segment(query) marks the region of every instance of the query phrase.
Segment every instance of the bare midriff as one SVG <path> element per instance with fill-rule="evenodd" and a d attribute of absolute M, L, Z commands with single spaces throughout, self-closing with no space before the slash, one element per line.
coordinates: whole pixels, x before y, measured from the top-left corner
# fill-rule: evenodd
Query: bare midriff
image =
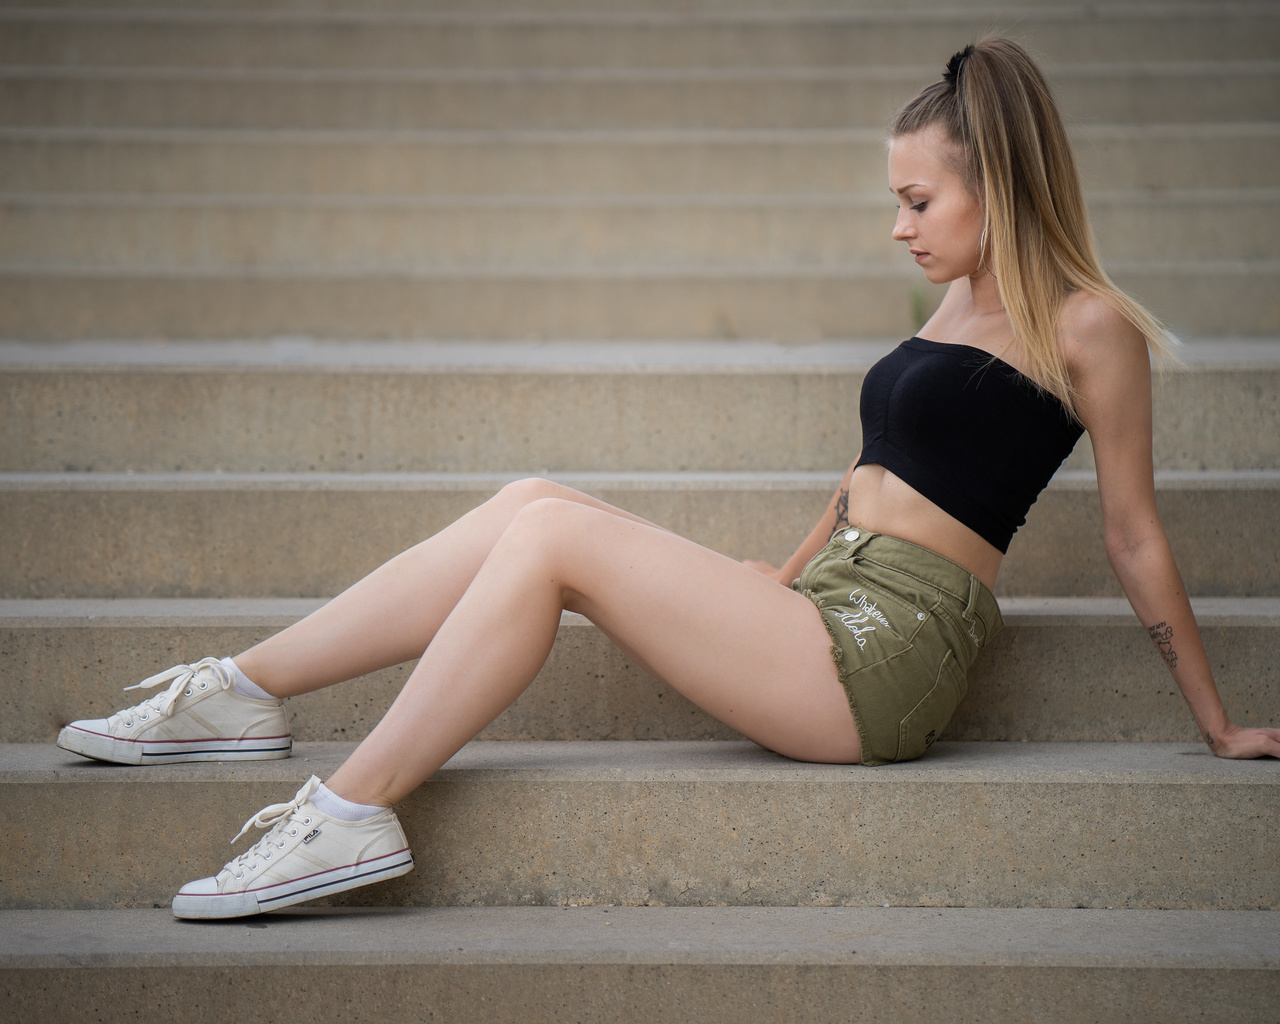
<path fill-rule="evenodd" d="M 859 465 L 850 477 L 848 521 L 874 532 L 902 539 L 933 551 L 962 566 L 993 590 L 1003 556 L 1001 552 L 978 534 L 944 511 L 894 474 L 877 464 Z"/>

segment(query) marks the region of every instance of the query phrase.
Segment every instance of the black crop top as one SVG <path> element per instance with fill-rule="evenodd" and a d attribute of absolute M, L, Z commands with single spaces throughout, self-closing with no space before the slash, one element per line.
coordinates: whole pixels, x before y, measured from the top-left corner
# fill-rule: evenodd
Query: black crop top
<path fill-rule="evenodd" d="M 1055 397 L 1040 389 L 1012 366 L 982 350 L 966 345 L 940 343 L 916 337 L 905 341 L 868 371 L 861 392 L 862 450 L 858 464 L 879 464 L 1005 553 L 1015 530 L 1026 522 L 1026 513 L 1084 431 Z"/>

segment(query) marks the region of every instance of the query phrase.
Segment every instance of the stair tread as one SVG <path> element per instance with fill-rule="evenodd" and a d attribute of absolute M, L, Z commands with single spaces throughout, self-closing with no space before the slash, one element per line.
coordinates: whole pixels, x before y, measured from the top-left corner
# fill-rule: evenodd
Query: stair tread
<path fill-rule="evenodd" d="M 1280 966 L 1280 911 L 1086 910 L 953 908 L 758 907 L 441 907 L 293 909 L 239 923 L 242 927 L 194 926 L 174 921 L 168 908 L 120 910 L 0 910 L 0 968 L 316 965 L 320 963 L 465 963 L 974 965 L 1014 967 L 1180 967 L 1273 971 Z"/>
<path fill-rule="evenodd" d="M 499 784 L 508 779 L 591 782 L 663 781 L 773 783 L 790 781 L 864 786 L 938 781 L 1013 784 L 1203 784 L 1280 786 L 1280 774 L 1273 760 L 1235 761 L 1215 758 L 1199 743 L 979 742 L 938 741 L 925 758 L 880 769 L 793 761 L 746 741 L 722 740 L 666 741 L 591 741 L 496 740 L 467 743 L 432 779 L 437 782 L 468 777 Z M 0 783 L 153 784 L 201 782 L 240 785 L 249 781 L 295 784 L 302 772 L 324 776 L 335 770 L 357 745 L 349 742 L 295 742 L 291 758 L 264 762 L 198 763 L 143 767 L 115 766 L 108 768 L 45 743 L 0 743 Z"/>
<path fill-rule="evenodd" d="M 84 625 L 142 626 L 180 622 L 187 625 L 235 625 L 273 622 L 290 623 L 321 606 L 328 598 L 92 598 L 0 599 L 0 628 Z M 1132 625 L 1136 619 L 1127 599 L 1120 597 L 1004 596 L 998 600 L 1006 627 L 1034 625 Z M 1272 627 L 1280 625 L 1280 597 L 1193 596 L 1190 601 L 1200 626 L 1246 625 Z M 580 614 L 564 611 L 561 620 L 564 625 L 587 626 L 590 622 Z"/>

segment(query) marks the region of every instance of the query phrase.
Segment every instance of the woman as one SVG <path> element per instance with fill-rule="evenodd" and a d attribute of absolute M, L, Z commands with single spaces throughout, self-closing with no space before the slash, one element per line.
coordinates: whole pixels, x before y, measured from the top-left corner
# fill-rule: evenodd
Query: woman
<path fill-rule="evenodd" d="M 396 557 L 309 617 L 235 658 L 177 667 L 138 685 L 170 684 L 167 690 L 105 720 L 72 723 L 58 744 L 86 756 L 131 763 L 288 756 L 290 741 L 281 699 L 422 656 L 390 711 L 326 784 L 312 777 L 290 802 L 266 808 L 248 822 L 271 831 L 215 876 L 184 885 L 172 904 L 178 917 L 219 918 L 253 914 L 406 873 L 414 863 L 392 808 L 521 694 L 549 654 L 563 608 L 584 614 L 643 668 L 749 738 L 790 758 L 819 762 L 876 764 L 920 756 L 942 729 L 964 691 L 965 671 L 1002 623 L 991 591 L 1011 535 L 1084 429 L 1093 443 L 1109 558 L 1138 616 L 1151 633 L 1212 752 L 1224 757 L 1280 756 L 1280 730 L 1238 728 L 1223 708 L 1156 509 L 1152 466 L 1149 352 L 1167 346 L 1156 321 L 1109 282 L 1094 256 L 1078 177 L 1059 115 L 1037 68 L 1017 44 L 989 38 L 952 57 L 944 77 L 907 105 L 892 124 L 888 176 L 899 207 L 894 231 L 932 282 L 949 284 L 944 300 L 922 330 L 870 370 L 862 394 L 864 447 L 815 529 L 783 567 L 736 562 L 599 501 L 543 479 L 516 482 L 435 536 Z"/>

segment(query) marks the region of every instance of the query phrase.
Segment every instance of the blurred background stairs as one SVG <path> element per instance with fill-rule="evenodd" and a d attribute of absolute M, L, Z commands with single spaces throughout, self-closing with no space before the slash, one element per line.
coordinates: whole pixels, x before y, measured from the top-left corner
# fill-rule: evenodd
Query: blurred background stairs
<path fill-rule="evenodd" d="M 318 908 L 214 926 L 173 922 L 166 905 L 178 886 L 219 866 L 243 817 L 333 769 L 379 718 L 409 666 L 293 701 L 295 756 L 283 762 L 139 769 L 94 765 L 51 746 L 61 724 L 122 707 L 120 688 L 171 664 L 243 650 L 522 474 L 551 474 L 736 557 L 784 558 L 812 525 L 859 446 L 857 397 L 865 369 L 918 326 L 938 296 L 891 238 L 883 124 L 958 48 L 991 29 L 1014 35 L 1039 55 L 1069 119 L 1107 269 L 1184 339 L 1189 370 L 1156 381 L 1157 495 L 1229 710 L 1239 722 L 1280 723 L 1280 4 L 1181 1 L 1123 4 L 795 0 L 783 2 L 550 0 L 0 4 L 0 951 L 0 993 L 13 1020 L 211 1019 L 877 1021 L 924 1014 L 941 1021 L 1271 1019 L 1280 989 L 1280 776 L 1275 763 L 1214 760 L 1108 570 L 1088 443 L 1071 456 L 1014 540 L 999 583 L 1008 628 L 979 663 L 949 731 L 922 762 L 877 769 L 796 764 L 758 749 L 637 670 L 584 619 L 566 614 L 552 659 L 525 696 L 400 808 L 419 866 L 413 874 Z"/>

